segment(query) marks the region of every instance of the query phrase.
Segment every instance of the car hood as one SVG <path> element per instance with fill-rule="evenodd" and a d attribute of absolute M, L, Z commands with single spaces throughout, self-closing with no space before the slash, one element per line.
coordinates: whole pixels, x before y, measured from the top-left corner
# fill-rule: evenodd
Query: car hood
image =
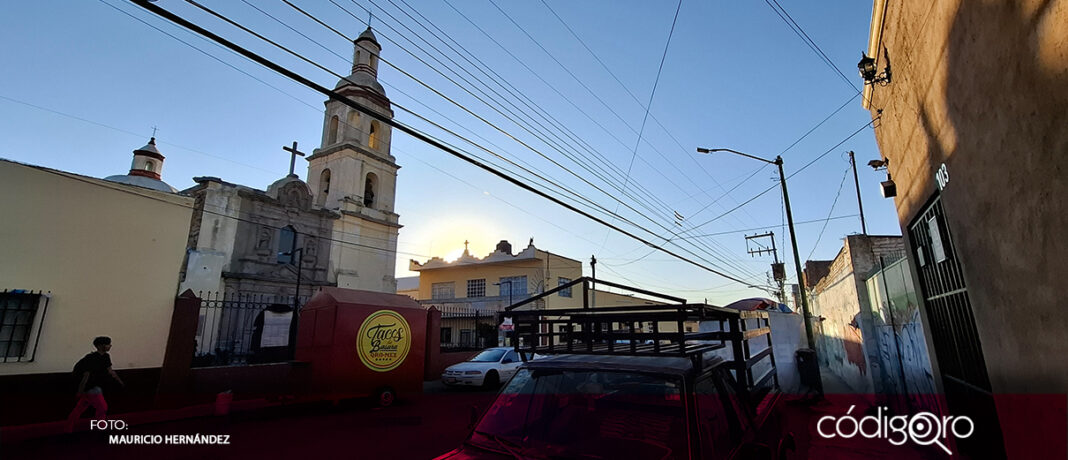
<path fill-rule="evenodd" d="M 500 363 L 494 362 L 463 362 L 446 368 L 446 370 L 461 371 L 475 370 L 484 371 L 497 368 Z"/>

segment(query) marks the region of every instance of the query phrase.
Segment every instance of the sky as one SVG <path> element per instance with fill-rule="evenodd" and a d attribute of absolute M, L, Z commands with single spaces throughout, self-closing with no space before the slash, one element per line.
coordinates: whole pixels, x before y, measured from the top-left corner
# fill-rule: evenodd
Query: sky
<path fill-rule="evenodd" d="M 339 74 L 349 74 L 353 38 L 365 29 L 368 17 L 382 48 L 379 78 L 394 105 L 395 118 L 536 183 L 537 179 L 485 151 L 491 151 L 563 186 L 551 192 L 612 223 L 714 270 L 756 285 L 768 285 L 769 255 L 749 256 L 745 235 L 774 231 L 780 259 L 793 262 L 775 166 L 727 153 L 697 154 L 696 147 L 729 148 L 769 159 L 782 154 L 801 260 L 833 260 L 847 235 L 861 232 L 856 192 L 846 153 L 854 150 L 869 235 L 900 235 L 892 200 L 881 198 L 878 183 L 886 178 L 865 165 L 879 156 L 869 113 L 861 105 L 856 64 L 867 44 L 872 4 L 863 1 L 777 2 L 846 78 L 834 71 L 776 14 L 775 2 L 554 0 L 376 0 L 290 1 L 349 38 L 343 38 L 280 1 L 204 1 L 200 3 Z M 0 42 L 5 68 L 0 74 L 0 157 L 96 177 L 126 173 L 134 150 L 145 144 L 156 127 L 157 146 L 166 157 L 162 179 L 179 190 L 194 186 L 194 176 L 213 176 L 261 190 L 287 174 L 290 156 L 281 149 L 296 140 L 305 152 L 321 145 L 324 96 L 203 39 L 126 1 L 58 1 L 5 3 L 0 19 Z M 522 249 L 531 237 L 538 248 L 583 261 L 588 276 L 590 256 L 597 256 L 597 277 L 716 305 L 767 294 L 661 252 L 511 184 L 395 129 L 391 150 L 399 165 L 396 208 L 401 223 L 396 276 L 413 276 L 407 261 L 456 256 L 468 240 L 471 254 L 484 257 L 503 239 Z M 154 3 L 332 89 L 338 77 L 269 45 L 181 0 L 162 0 Z M 482 145 L 484 151 L 412 115 L 408 110 Z M 306 164 L 298 162 L 297 173 L 306 180 Z M 790 282 L 796 282 L 792 263 L 786 263 Z M 603 213 L 613 212 L 639 227 Z"/>

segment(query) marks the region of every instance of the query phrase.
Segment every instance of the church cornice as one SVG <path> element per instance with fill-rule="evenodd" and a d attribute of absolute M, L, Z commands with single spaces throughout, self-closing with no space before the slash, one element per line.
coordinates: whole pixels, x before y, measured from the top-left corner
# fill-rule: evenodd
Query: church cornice
<path fill-rule="evenodd" d="M 243 273 L 223 271 L 222 278 L 227 279 L 239 279 L 261 281 L 277 283 L 288 285 L 292 285 L 296 282 L 293 277 L 287 278 L 283 278 L 260 275 Z M 302 277 L 301 284 L 305 286 L 336 286 L 336 283 L 326 281 L 310 280 Z M 315 267 L 315 270 L 324 271 L 327 269 Z M 314 268 L 308 267 L 302 267 L 306 270 L 311 270 Z"/>
<path fill-rule="evenodd" d="M 307 157 L 306 160 L 309 161 L 327 156 L 344 150 L 349 149 L 368 157 L 396 170 L 402 168 L 394 162 L 376 153 L 354 144 L 348 143 L 343 143 L 333 146 L 319 149 L 315 149 L 313 154 Z"/>
<path fill-rule="evenodd" d="M 341 210 L 340 213 L 345 216 L 356 217 L 366 221 L 397 229 L 403 228 L 403 225 L 396 222 L 392 222 L 387 220 L 380 219 L 365 215 L 359 212 L 349 211 L 345 210 Z M 391 215 L 399 217 L 398 215 L 390 213 Z"/>

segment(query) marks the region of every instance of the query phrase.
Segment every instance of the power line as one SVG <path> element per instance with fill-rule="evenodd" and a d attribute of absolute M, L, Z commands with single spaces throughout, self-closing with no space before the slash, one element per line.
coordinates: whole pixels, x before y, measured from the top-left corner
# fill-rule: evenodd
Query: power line
<path fill-rule="evenodd" d="M 634 160 L 641 142 L 642 137 L 659 81 L 673 34 L 681 8 L 682 0 L 679 0 L 670 30 L 667 38 L 662 56 L 650 95 L 649 100 L 645 108 L 643 119 L 626 173 L 624 184 L 625 188 L 631 172 Z"/>
<path fill-rule="evenodd" d="M 828 213 L 828 219 L 826 219 L 817 238 L 812 250 L 806 259 L 807 260 L 811 260 L 814 253 L 818 247 L 818 245 L 826 229 L 830 219 L 829 218 L 832 213 L 837 202 L 840 197 L 845 182 L 849 172 L 850 172 L 850 168 L 846 168 L 839 187 Z"/>
<path fill-rule="evenodd" d="M 745 281 L 694 261 L 650 242 L 641 237 L 587 213 L 524 182 L 501 172 L 443 144 L 435 139 L 406 125 L 381 115 L 346 97 L 322 86 L 257 54 L 237 45 L 146 0 L 131 0 L 135 4 L 168 20 L 214 40 L 252 60 L 273 70 L 289 78 L 339 101 L 415 138 L 476 166 L 528 191 L 551 201 L 567 209 L 618 231 L 634 239 L 659 249 L 663 252 L 702 269 L 734 281 L 745 284 Z"/>
<path fill-rule="evenodd" d="M 876 121 L 882 117 L 878 117 L 866 123 L 835 145 L 808 163 L 786 177 L 788 179 L 803 171 L 841 145 L 849 140 Z M 696 226 L 696 228 L 702 227 L 723 217 L 753 201 L 781 185 L 775 184 L 735 207 L 720 215 L 703 223 Z"/>
<path fill-rule="evenodd" d="M 800 25 L 796 23 L 786 10 L 779 4 L 777 0 L 765 0 L 765 2 L 791 29 L 810 49 L 850 87 L 859 93 L 861 92 L 850 79 L 846 77 L 814 41 L 808 35 Z"/>
<path fill-rule="evenodd" d="M 181 42 L 186 45 L 191 47 L 205 54 L 207 54 L 206 52 L 205 52 L 201 49 L 183 40 L 177 38 L 170 34 L 165 32 L 150 24 L 146 23 L 142 20 L 131 15 L 134 19 L 136 19 L 141 22 L 145 23 L 147 25 L 151 26 L 155 29 Z M 248 76 L 257 80 L 258 81 L 263 82 L 263 81 L 253 76 L 248 74 L 248 73 L 236 68 L 228 63 L 227 63 L 224 61 L 222 61 L 209 54 L 208 55 L 211 57 L 233 68 Z M 310 107 L 315 108 L 310 105 L 303 101 L 298 98 L 294 97 L 290 94 L 283 91 L 271 85 L 266 85 L 278 91 L 288 95 Z M 626 219 L 623 220 L 625 221 L 640 228 L 640 227 Z M 118 10 L 119 11 L 124 13 L 125 14 L 129 15 L 129 13 L 124 12 L 126 11 Z M 568 189 L 561 187 L 562 188 L 566 191 L 570 191 Z M 403 110 L 407 110 L 402 107 L 398 106 L 400 108 Z M 478 146 L 477 144 L 471 143 L 474 145 Z M 114 9 L 114 6 L 110 5 L 108 6 L 112 6 Z M 345 124 L 348 125 L 347 121 Z M 511 161 L 506 159 L 505 159 L 507 161 Z M 217 43 L 216 46 L 219 46 Z M 490 151 L 490 153 L 494 153 L 492 152 Z M 414 115 L 414 112 L 410 112 L 413 113 Z M 499 155 L 496 156 L 500 157 Z M 500 158 L 504 159 L 503 157 Z M 461 139 L 463 139 L 462 136 Z M 327 27 L 329 27 L 328 25 Z M 416 115 L 418 115 L 417 113 Z M 453 134 L 455 134 L 454 132 Z M 325 24 L 324 25 L 325 27 Z M 514 162 L 513 163 L 514 165 Z"/>
<path fill-rule="evenodd" d="M 530 68 L 524 60 L 519 58 L 498 41 L 491 35 L 486 32 L 483 28 L 469 18 L 468 16 L 458 9 L 447 0 L 444 2 L 473 27 L 480 31 L 485 37 L 495 44 L 519 64 L 529 71 L 533 75 L 544 84 L 562 98 L 580 113 L 608 134 L 612 138 L 622 146 L 627 147 L 627 145 L 612 132 L 608 130 L 595 118 L 591 116 L 581 107 L 577 105 L 572 101 L 561 93 L 557 88 L 540 76 L 540 73 Z M 502 11 L 506 18 L 512 20 L 513 24 L 530 39 L 537 45 L 552 59 L 566 71 L 574 79 L 588 91 L 611 111 L 611 107 L 609 107 L 587 86 L 565 66 L 561 63 L 550 53 L 533 37 L 506 14 Z M 651 164 L 639 156 L 638 159 L 650 166 L 650 169 L 656 172 L 667 179 L 669 184 L 671 184 L 684 192 L 678 184 L 677 181 L 667 177 L 653 164 Z M 709 195 L 706 189 L 696 184 L 691 178 L 681 171 L 679 171 L 680 175 L 688 180 L 695 185 L 699 191 Z M 647 144 L 663 158 L 667 161 L 667 158 L 657 149 L 655 145 L 650 144 L 646 141 Z M 708 175 L 716 184 L 722 188 L 712 175 Z M 673 135 L 672 137 L 681 149 L 681 144 Z M 613 111 L 613 114 L 620 118 L 626 125 L 626 121 L 621 118 L 618 114 Z M 704 166 L 699 163 L 697 163 L 698 167 L 703 170 Z M 656 121 L 655 115 L 649 114 L 652 119 Z M 693 161 L 697 161 L 692 156 L 686 155 Z M 627 125 L 632 131 L 637 132 L 634 128 Z M 675 234 L 674 230 L 668 230 L 673 234 Z M 668 164 L 675 165 L 668 160 Z M 716 252 L 711 248 L 707 248 L 711 251 Z M 650 193 L 650 195 L 655 199 L 656 197 Z M 640 186 L 641 184 L 636 182 L 636 184 Z M 659 126 L 663 128 L 663 124 Z M 693 197 L 692 193 L 689 197 Z M 717 245 L 719 243 L 712 242 Z M 703 244 L 708 245 L 706 243 L 702 242 Z M 657 199 L 657 201 L 663 201 L 658 199 Z M 497 76 L 496 72 L 493 73 Z M 625 191 L 624 194 L 628 194 Z M 666 207 L 672 207 L 666 205 Z"/>
<path fill-rule="evenodd" d="M 648 217 L 613 195 L 609 194 L 599 187 L 593 184 L 585 178 L 578 175 L 569 169 L 561 165 L 538 150 L 525 143 L 514 136 L 489 122 L 482 117 L 474 113 L 469 109 L 459 104 L 441 93 L 437 90 L 424 83 L 407 72 L 385 59 L 379 57 L 380 61 L 384 62 L 432 91 L 457 106 L 471 114 L 480 120 L 511 138 L 522 145 L 558 166 L 578 178 L 586 184 L 607 195 L 618 203 L 623 205 L 640 216 L 643 217 L 659 227 L 673 234 L 677 234 L 673 230 Z M 465 90 L 469 94 L 478 98 L 481 102 L 486 103 L 486 102 L 466 89 L 459 85 L 455 81 L 441 73 L 440 69 L 437 69 L 431 66 L 423 60 L 412 53 L 394 40 L 390 39 L 391 43 L 392 42 L 402 49 L 410 54 L 418 60 L 449 80 L 449 81 Z M 719 256 L 716 255 L 716 251 L 711 248 L 708 248 L 706 244 L 702 242 L 706 247 L 706 253 L 715 259 L 719 260 L 727 265 L 733 265 L 735 269 L 745 272 L 748 271 L 735 264 L 732 264 L 726 261 L 721 252 Z M 333 4 L 344 11 L 358 21 L 364 22 L 359 17 L 333 0 L 330 0 Z M 613 185 L 602 177 L 595 171 L 593 171 L 580 162 L 576 162 L 581 166 L 600 178 L 610 185 Z M 699 255 L 688 249 L 680 247 L 680 248 L 688 253 L 696 256 L 707 263 L 711 263 L 709 260 Z M 654 214 L 658 213 L 656 209 L 651 208 L 645 204 L 639 203 L 640 205 Z M 632 196 L 624 190 L 617 186 L 612 186 L 630 198 Z M 605 209 L 604 213 L 611 215 L 619 215 L 614 211 L 610 212 Z M 335 73 L 339 78 L 345 78 Z M 671 239 L 664 238 L 670 243 Z M 641 229 L 648 232 L 649 231 L 643 228 Z M 365 7 L 365 11 L 369 11 Z M 388 16 L 392 18 L 392 14 Z M 640 226 L 636 226 L 637 228 L 641 228 Z M 391 29 L 396 30 L 390 26 Z M 498 113 L 504 114 L 498 111 Z M 483 147 L 479 146 L 477 147 L 481 148 Z M 658 235 L 656 236 L 663 238 Z M 357 6 L 361 5 L 356 4 Z"/>
<path fill-rule="evenodd" d="M 743 233 L 753 231 L 757 231 L 775 227 L 782 228 L 786 226 L 785 222 L 778 224 L 737 230 L 733 230 L 697 235 L 692 235 L 683 238 L 694 238 L 726 235 L 731 234 Z M 836 220 L 856 217 L 860 214 L 853 214 L 849 215 L 846 215 L 830 217 L 823 219 L 818 219 L 796 222 L 793 224 L 799 225 L 815 223 L 819 223 L 831 220 Z"/>
<path fill-rule="evenodd" d="M 279 92 L 288 96 L 310 108 L 317 113 L 322 114 L 326 112 L 272 85 L 268 84 L 262 80 L 208 53 L 202 49 L 163 30 L 131 14 L 101 0 L 101 2 L 126 15 L 201 53 L 206 55 L 227 66 Z M 140 134 L 107 125 L 22 101 L 0 96 L 0 97 L 14 102 L 57 114 L 102 127 L 137 136 Z M 575 233 L 522 207 L 516 205 L 495 195 L 490 195 L 495 199 L 537 218 L 579 238 L 586 240 L 582 236 Z M 414 159 L 448 176 L 477 190 L 480 188 L 414 155 L 409 155 Z M 225 159 L 224 158 L 198 151 L 167 142 L 162 143 L 216 158 Z M 193 35 L 229 52 L 233 51 L 207 39 L 199 35 Z M 240 165 L 269 172 L 267 170 L 243 163 L 233 162 Z M 401 250 L 397 253 L 421 257 L 431 257 L 419 254 L 406 253 Z M 354 129 L 367 132 L 351 125 L 346 121 L 341 122 L 350 129 Z M 369 237 L 348 232 L 340 232 L 340 234 L 359 236 L 365 238 Z M 321 23 L 325 27 L 330 28 L 327 24 Z M 354 244 L 349 242 L 341 241 L 346 244 Z M 379 238 L 370 238 L 372 239 L 387 240 Z M 219 213 L 208 212 L 214 215 Z M 288 0 L 282 0 L 288 4 Z M 591 243 L 593 241 L 585 240 Z M 333 241 L 338 240 L 327 239 Z"/>

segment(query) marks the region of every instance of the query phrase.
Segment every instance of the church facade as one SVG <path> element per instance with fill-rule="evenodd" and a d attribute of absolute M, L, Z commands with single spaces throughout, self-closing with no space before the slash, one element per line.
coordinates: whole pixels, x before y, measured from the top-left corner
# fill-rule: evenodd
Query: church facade
<path fill-rule="evenodd" d="M 292 173 L 270 185 L 266 191 L 231 183 L 215 177 L 195 177 L 197 185 L 182 192 L 195 198 L 186 256 L 178 291 L 284 296 L 310 296 L 319 285 L 393 293 L 396 289 L 395 258 L 400 223 L 394 208 L 398 164 L 390 152 L 390 127 L 333 99 L 326 104 L 322 142 L 308 157 L 307 183 Z M 380 47 L 370 27 L 355 40 L 352 74 L 340 81 L 335 90 L 389 119 L 393 114 L 383 88 L 376 80 Z M 302 292 L 296 292 L 298 274 Z M 293 147 L 292 155 L 305 155 Z"/>

